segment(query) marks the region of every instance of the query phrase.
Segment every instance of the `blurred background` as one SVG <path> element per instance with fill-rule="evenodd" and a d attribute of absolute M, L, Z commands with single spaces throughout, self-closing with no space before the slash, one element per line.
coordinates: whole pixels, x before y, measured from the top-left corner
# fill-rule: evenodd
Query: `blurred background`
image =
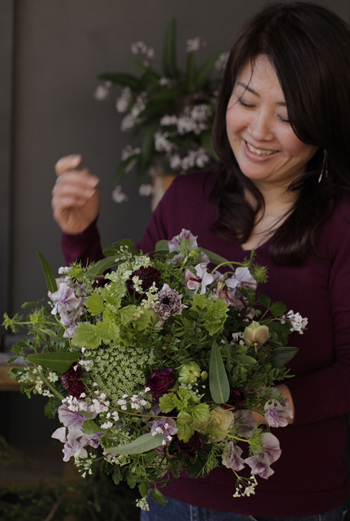
<path fill-rule="evenodd" d="M 177 48 L 179 65 L 184 67 L 186 40 L 199 36 L 204 38 L 206 45 L 198 53 L 199 62 L 219 50 L 227 51 L 241 23 L 266 4 L 264 0 L 111 0 L 0 0 L 0 61 L 1 65 L 0 102 L 0 314 L 19 312 L 22 302 L 38 300 L 46 296 L 46 286 L 35 250 L 44 254 L 55 272 L 64 262 L 60 247 L 60 231 L 52 218 L 50 202 L 52 188 L 55 181 L 54 164 L 63 155 L 78 153 L 83 156 L 83 165 L 100 178 L 101 206 L 99 225 L 104 247 L 121 238 L 140 239 L 151 214 L 149 198 L 140 196 L 133 177 L 124 185 L 130 201 L 120 204 L 114 203 L 111 196 L 113 179 L 123 149 L 129 141 L 129 135 L 120 131 L 120 124 L 123 116 L 116 111 L 112 100 L 100 102 L 94 98 L 99 74 L 110 71 L 135 73 L 134 58 L 130 49 L 133 42 L 142 41 L 155 50 L 154 66 L 159 69 L 166 27 L 173 16 L 177 21 Z M 41 397 L 30 402 L 14 388 L 3 386 L 0 395 L 0 433 L 10 444 L 18 446 L 31 445 L 33 455 L 35 446 L 49 444 L 51 432 L 55 429 L 52 420 L 45 424 Z M 323 0 L 316 2 L 333 10 L 346 21 L 350 23 L 350 0 Z M 1 361 L 4 365 L 10 341 L 2 328 Z"/>

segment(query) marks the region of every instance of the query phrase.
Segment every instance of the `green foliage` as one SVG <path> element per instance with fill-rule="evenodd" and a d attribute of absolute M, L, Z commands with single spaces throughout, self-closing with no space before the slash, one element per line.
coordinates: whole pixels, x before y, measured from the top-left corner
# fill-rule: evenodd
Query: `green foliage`
<path fill-rule="evenodd" d="M 143 63 L 139 59 L 134 62 L 138 74 L 106 72 L 98 76 L 100 80 L 114 84 L 124 89 L 129 89 L 127 99 L 120 110 L 127 113 L 132 122 L 132 147 L 118 165 L 113 186 L 119 185 L 126 174 L 131 170 L 135 171 L 137 182 L 141 182 L 150 167 L 177 174 L 192 170 L 192 166 L 187 167 L 180 162 L 176 167 L 170 157 L 175 154 L 182 159 L 186 157 L 189 150 L 203 154 L 205 150 L 208 168 L 217 161 L 211 138 L 211 129 L 216 107 L 217 92 L 220 86 L 222 73 L 214 68 L 221 52 L 215 52 L 198 67 L 194 52 L 188 52 L 184 70 L 180 70 L 177 63 L 176 40 L 176 22 L 173 18 L 166 28 L 162 55 L 161 72 L 157 71 L 148 61 Z M 192 110 L 197 108 L 203 112 L 201 127 L 196 130 L 192 129 L 185 132 L 179 132 L 176 124 L 164 125 L 161 119 L 165 116 L 180 118 L 192 116 Z M 155 146 L 155 135 L 165 129 L 172 152 L 165 152 Z"/>
<path fill-rule="evenodd" d="M 158 434 L 153 436 L 150 432 L 139 437 L 135 440 L 127 444 L 120 446 L 114 447 L 110 447 L 106 449 L 108 453 L 115 454 L 127 455 L 132 454 L 141 454 L 149 451 L 162 445 L 163 438 L 164 437 Z"/>
<path fill-rule="evenodd" d="M 214 341 L 211 350 L 210 362 L 209 377 L 209 382 L 211 395 L 215 403 L 220 404 L 227 402 L 229 397 L 230 392 L 230 388 L 227 375 L 219 348 L 217 342 Z"/>
<path fill-rule="evenodd" d="M 67 371 L 69 369 L 73 362 L 77 361 L 81 356 L 79 352 L 52 352 L 50 353 L 45 353 L 29 355 L 27 356 L 27 360 L 31 363 L 62 373 Z"/>

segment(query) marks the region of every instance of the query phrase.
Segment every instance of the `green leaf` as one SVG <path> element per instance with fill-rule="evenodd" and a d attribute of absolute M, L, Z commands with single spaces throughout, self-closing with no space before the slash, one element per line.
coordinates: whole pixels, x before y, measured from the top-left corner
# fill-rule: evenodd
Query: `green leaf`
<path fill-rule="evenodd" d="M 86 273 L 86 276 L 88 280 L 93 281 L 98 277 L 100 276 L 113 265 L 116 263 L 116 260 L 110 257 L 107 257 L 91 265 L 88 269 Z"/>
<path fill-rule="evenodd" d="M 209 131 L 201 132 L 200 137 L 201 144 L 207 151 L 214 160 L 218 162 L 219 160 L 214 148 L 212 138 L 212 134 L 211 130 L 207 130 Z"/>
<path fill-rule="evenodd" d="M 238 354 L 237 358 L 242 364 L 247 365 L 254 365 L 258 363 L 257 360 L 250 356 L 243 354 L 239 355 Z"/>
<path fill-rule="evenodd" d="M 15 355 L 10 357 L 9 358 L 6 363 L 8 364 L 6 365 L 9 365 L 13 363 L 18 357 L 19 356 Z"/>
<path fill-rule="evenodd" d="M 177 63 L 176 52 L 176 20 L 172 19 L 169 24 L 166 31 L 164 43 L 163 54 L 163 72 L 166 78 L 176 78 L 178 75 Z"/>
<path fill-rule="evenodd" d="M 159 126 L 158 121 L 152 120 L 145 126 L 142 138 L 141 150 L 140 159 L 136 175 L 138 183 L 143 179 L 145 172 L 149 165 L 151 160 L 154 147 L 154 136 Z"/>
<path fill-rule="evenodd" d="M 155 313 L 153 310 L 149 309 L 150 310 L 145 310 L 138 319 L 133 322 L 133 326 L 139 331 L 143 331 L 149 327 L 150 323 L 153 325 L 159 320 L 159 318 Z"/>
<path fill-rule="evenodd" d="M 185 81 L 186 91 L 191 95 L 194 91 L 196 86 L 195 82 L 196 72 L 196 66 L 194 54 L 193 52 L 189 52 L 187 57 L 186 66 Z"/>
<path fill-rule="evenodd" d="M 134 242 L 130 239 L 123 239 L 123 240 L 115 242 L 111 247 L 105 249 L 103 253 L 107 256 L 112 256 L 118 258 L 120 257 L 121 253 L 121 249 L 128 248 L 131 254 L 134 255 L 138 255 L 138 253 L 134 246 Z"/>
<path fill-rule="evenodd" d="M 161 250 L 163 252 L 169 253 L 168 242 L 170 241 L 166 240 L 161 240 L 157 242 L 155 248 L 158 253 Z"/>
<path fill-rule="evenodd" d="M 98 432 L 101 432 L 101 428 L 92 420 L 85 420 L 83 423 L 82 427 L 82 431 L 86 434 L 88 435 L 92 435 Z"/>
<path fill-rule="evenodd" d="M 277 302 L 272 304 L 270 310 L 273 315 L 277 317 L 279 317 L 285 313 L 286 311 L 286 306 L 281 302 Z"/>
<path fill-rule="evenodd" d="M 55 276 L 50 266 L 44 256 L 37 249 L 37 253 L 39 257 L 44 273 L 48 290 L 52 293 L 56 292 L 58 288 L 57 289 L 57 284 L 55 278 Z"/>
<path fill-rule="evenodd" d="M 109 453 L 114 454 L 120 454 L 124 455 L 133 454 L 140 454 L 149 451 L 158 447 L 162 445 L 163 436 L 158 434 L 154 437 L 150 432 L 141 436 L 132 442 L 128 444 L 115 447 L 111 447 L 105 450 Z"/>
<path fill-rule="evenodd" d="M 127 481 L 129 488 L 134 489 L 136 485 L 136 480 L 132 473 L 130 471 L 127 476 Z"/>
<path fill-rule="evenodd" d="M 217 300 L 212 302 L 208 301 L 208 308 L 205 314 L 204 322 L 204 326 L 211 336 L 213 336 L 222 329 L 226 320 L 228 311 L 228 307 L 227 303 L 223 300 Z"/>
<path fill-rule="evenodd" d="M 162 412 L 166 414 L 172 411 L 175 407 L 177 402 L 176 397 L 173 393 L 168 393 L 160 397 L 159 401 L 159 405 L 161 409 Z"/>
<path fill-rule="evenodd" d="M 194 424 L 193 419 L 189 413 L 183 410 L 181 410 L 178 415 L 176 422 L 176 425 L 178 429 L 178 435 L 177 433 L 178 438 L 186 443 L 188 442 L 195 432 L 195 428 Z"/>
<path fill-rule="evenodd" d="M 66 372 L 74 362 L 81 358 L 81 352 L 51 352 L 49 353 L 45 353 L 29 355 L 26 358 L 29 362 L 61 373 Z"/>
<path fill-rule="evenodd" d="M 85 347 L 88 349 L 96 349 L 100 345 L 100 341 L 96 333 L 96 327 L 92 324 L 80 324 L 75 331 L 72 338 L 72 345 L 80 348 Z"/>
<path fill-rule="evenodd" d="M 95 293 L 91 295 L 90 295 L 87 300 L 86 299 L 85 305 L 90 313 L 94 316 L 101 314 L 103 310 L 103 299 L 101 295 L 99 294 Z"/>
<path fill-rule="evenodd" d="M 98 75 L 98 79 L 105 81 L 111 81 L 111 82 L 124 87 L 128 87 L 134 92 L 139 92 L 139 79 L 131 74 L 121 73 L 103 73 Z"/>
<path fill-rule="evenodd" d="M 224 258 L 206 249 L 202 249 L 202 250 L 209 258 L 212 263 L 217 264 L 225 263 L 229 262 Z"/>
<path fill-rule="evenodd" d="M 127 168 L 135 159 L 138 160 L 140 156 L 138 155 L 140 154 L 135 154 L 133 155 L 128 157 L 120 162 L 116 171 L 116 172 L 113 183 L 113 187 L 116 188 L 120 183 Z"/>
<path fill-rule="evenodd" d="M 142 497 L 147 497 L 149 488 L 150 488 L 148 482 L 143 481 L 143 482 L 139 484 L 139 492 Z"/>
<path fill-rule="evenodd" d="M 119 334 L 120 330 L 118 326 L 112 322 L 108 321 L 104 321 L 99 323 L 96 327 L 96 334 L 99 341 L 99 345 L 102 341 L 106 344 L 108 344 L 112 341 L 118 338 L 119 338 Z"/>
<path fill-rule="evenodd" d="M 167 504 L 168 502 L 168 501 L 165 496 L 161 493 L 157 487 L 154 487 L 150 492 L 150 498 L 156 502 L 163 506 Z"/>
<path fill-rule="evenodd" d="M 279 347 L 281 348 L 276 348 L 273 352 L 272 358 L 272 362 L 271 362 L 273 367 L 277 368 L 282 366 L 289 362 L 297 353 L 299 349 L 295 347 Z"/>
<path fill-rule="evenodd" d="M 122 479 L 121 471 L 119 466 L 114 466 L 113 474 L 112 475 L 112 479 L 115 485 L 119 485 Z"/>
<path fill-rule="evenodd" d="M 202 88 L 208 79 L 213 69 L 215 64 L 221 53 L 221 50 L 216 53 L 208 58 L 200 68 L 197 75 L 196 82 L 196 87 L 198 88 Z"/>
<path fill-rule="evenodd" d="M 196 423 L 205 423 L 209 421 L 210 419 L 210 412 L 208 404 L 204 403 L 199 403 L 201 404 L 196 405 L 191 412 L 193 418 Z"/>
<path fill-rule="evenodd" d="M 228 379 L 219 347 L 216 341 L 214 341 L 211 350 L 209 373 L 209 384 L 211 395 L 215 403 L 219 404 L 227 402 L 229 398 L 230 390 Z"/>
<path fill-rule="evenodd" d="M 259 303 L 260 303 L 268 309 L 271 303 L 271 299 L 267 296 L 263 294 L 259 293 L 258 295 L 258 299 Z"/>
<path fill-rule="evenodd" d="M 43 329 L 40 328 L 40 331 L 46 335 L 47 335 L 52 338 L 55 338 L 56 337 L 56 333 L 52 330 L 48 329 L 47 328 Z"/>

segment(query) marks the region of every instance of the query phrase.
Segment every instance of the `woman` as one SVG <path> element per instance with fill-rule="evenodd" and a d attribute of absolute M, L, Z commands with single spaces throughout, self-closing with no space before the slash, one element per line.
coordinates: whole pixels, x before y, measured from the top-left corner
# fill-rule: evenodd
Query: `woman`
<path fill-rule="evenodd" d="M 350 174 L 350 28 L 334 14 L 317 5 L 297 2 L 292 4 L 275 4 L 265 9 L 246 23 L 231 50 L 222 86 L 214 130 L 214 141 L 221 164 L 216 172 L 190 174 L 177 179 L 165 195 L 153 216 L 139 247 L 145 251 L 152 251 L 157 240 L 174 236 L 184 227 L 197 236 L 199 244 L 229 259 L 241 261 L 255 248 L 257 263 L 269 267 L 269 280 L 263 289 L 274 301 L 283 300 L 289 309 L 297 310 L 309 319 L 308 331 L 302 336 L 291 336 L 290 343 L 299 347 L 299 353 L 289 365 L 294 378 L 279 386 L 294 412 L 291 425 L 276 432 L 283 449 L 282 457 L 274 464 L 275 473 L 268 481 L 260 480 L 255 496 L 233 499 L 235 478 L 227 468 L 214 469 L 205 479 L 190 480 L 184 475 L 163 490 L 170 500 L 166 507 L 151 505 L 151 513 L 142 513 L 142 520 L 212 519 L 216 521 L 239 520 L 243 516 L 253 516 L 258 519 L 279 518 L 332 519 L 341 520 L 349 486 L 343 457 L 347 436 L 347 414 L 350 410 Z M 53 190 L 53 214 L 64 232 L 63 246 L 67 259 L 96 260 L 102 256 L 96 224 L 98 209 L 97 179 L 86 171 L 76 170 L 81 158 L 70 156 L 58 161 L 56 169 L 60 181 Z"/>

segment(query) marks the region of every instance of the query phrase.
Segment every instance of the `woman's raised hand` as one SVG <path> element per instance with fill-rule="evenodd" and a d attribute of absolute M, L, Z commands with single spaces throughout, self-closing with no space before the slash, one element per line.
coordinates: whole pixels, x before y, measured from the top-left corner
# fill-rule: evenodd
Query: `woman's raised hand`
<path fill-rule="evenodd" d="M 94 220 L 98 216 L 100 204 L 100 198 L 97 186 L 99 182 L 98 178 L 90 174 L 88 168 L 77 169 L 82 160 L 81 155 L 70 155 L 62 158 L 56 163 L 55 168 L 57 179 L 56 183 L 52 191 L 52 206 L 54 218 L 59 225 L 63 232 L 74 235 L 83 232 Z"/>

